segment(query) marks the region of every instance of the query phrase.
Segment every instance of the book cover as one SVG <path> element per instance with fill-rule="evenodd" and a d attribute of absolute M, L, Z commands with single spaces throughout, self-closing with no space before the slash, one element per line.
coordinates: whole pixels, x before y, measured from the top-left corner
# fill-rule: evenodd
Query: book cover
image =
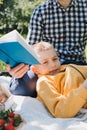
<path fill-rule="evenodd" d="M 36 53 L 33 49 L 29 44 L 27 44 L 26 40 L 21 36 L 17 30 L 14 30 L 6 34 L 0 38 L 0 60 L 1 60 L 6 63 L 9 64 L 10 64 L 11 67 L 14 67 L 21 63 L 32 65 L 30 64 L 39 64 L 38 57 Z"/>

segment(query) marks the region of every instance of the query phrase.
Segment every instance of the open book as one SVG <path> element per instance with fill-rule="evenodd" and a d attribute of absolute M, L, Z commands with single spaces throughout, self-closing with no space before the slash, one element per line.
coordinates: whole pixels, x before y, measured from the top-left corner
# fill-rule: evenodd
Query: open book
<path fill-rule="evenodd" d="M 37 64 L 39 63 L 37 54 L 36 53 L 30 45 L 26 43 L 26 40 L 16 31 L 18 30 L 14 30 L 10 32 L 0 38 L 0 60 L 4 61 L 5 63 L 10 64 L 11 67 L 15 67 L 17 65 L 21 63 L 30 64 Z"/>

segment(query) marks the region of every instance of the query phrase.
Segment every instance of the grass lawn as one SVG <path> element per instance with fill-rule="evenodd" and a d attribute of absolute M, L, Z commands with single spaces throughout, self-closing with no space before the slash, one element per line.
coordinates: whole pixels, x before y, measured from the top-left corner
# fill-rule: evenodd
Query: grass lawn
<path fill-rule="evenodd" d="M 0 62 L 0 72 L 5 71 L 6 71 L 6 69 L 5 62 L 4 64 L 1 60 Z"/>

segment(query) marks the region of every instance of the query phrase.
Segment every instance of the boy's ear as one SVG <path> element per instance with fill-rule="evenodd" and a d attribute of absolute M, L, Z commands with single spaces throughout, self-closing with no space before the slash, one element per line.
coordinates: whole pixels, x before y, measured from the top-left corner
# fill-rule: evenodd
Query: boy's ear
<path fill-rule="evenodd" d="M 38 74 L 38 70 L 36 65 L 32 65 L 31 70 L 36 74 Z"/>

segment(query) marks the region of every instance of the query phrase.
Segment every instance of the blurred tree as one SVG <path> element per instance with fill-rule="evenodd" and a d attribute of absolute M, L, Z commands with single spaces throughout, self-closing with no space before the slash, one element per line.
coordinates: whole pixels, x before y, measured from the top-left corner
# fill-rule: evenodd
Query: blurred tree
<path fill-rule="evenodd" d="M 0 31 L 2 34 L 6 33 L 11 30 L 11 28 L 12 22 L 11 24 L 13 17 L 13 10 L 15 2 L 14 0 L 9 1 L 11 0 L 3 0 L 2 4 L 0 4 Z"/>
<path fill-rule="evenodd" d="M 0 4 L 3 4 L 3 0 L 0 0 Z"/>
<path fill-rule="evenodd" d="M 27 31 L 31 15 L 33 10 L 34 10 L 35 6 L 36 6 L 44 1 L 45 0 L 21 0 L 23 1 L 19 0 L 0 0 L 0 33 L 3 34 L 4 34 L 14 29 L 17 29 L 20 33 L 24 35 L 27 34 Z"/>
<path fill-rule="evenodd" d="M 0 0 L 0 34 L 1 36 L 9 32 L 14 29 L 17 29 L 22 35 L 26 37 L 28 30 L 29 23 L 31 15 L 35 7 L 44 1 L 45 0 Z M 6 68 L 4 63 L 0 61 L 0 71 L 5 71 Z"/>

